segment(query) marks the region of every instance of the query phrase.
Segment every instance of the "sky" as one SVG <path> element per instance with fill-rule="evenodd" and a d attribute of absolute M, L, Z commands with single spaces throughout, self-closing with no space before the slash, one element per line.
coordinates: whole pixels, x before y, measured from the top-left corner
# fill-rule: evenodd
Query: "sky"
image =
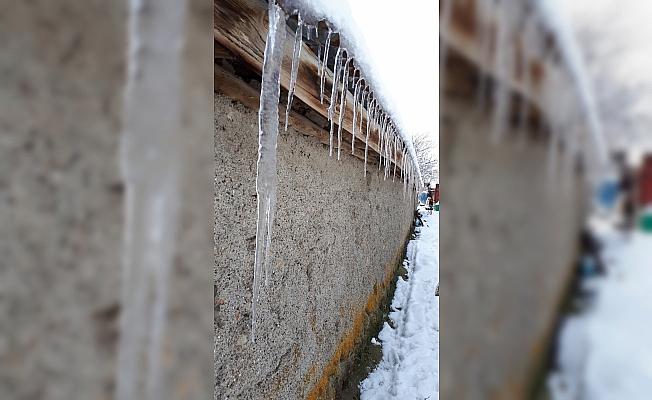
<path fill-rule="evenodd" d="M 428 133 L 438 144 L 438 67 L 438 37 L 439 33 L 438 4 L 437 0 L 413 0 L 408 3 L 400 3 L 388 0 L 347 0 L 354 20 L 357 24 L 370 56 L 373 60 L 378 76 L 382 77 L 382 83 L 392 104 L 387 106 L 393 109 L 398 124 L 410 133 Z"/>
<path fill-rule="evenodd" d="M 649 130 L 652 120 L 650 113 L 652 106 L 652 25 L 649 20 L 652 15 L 652 2 L 643 0 L 637 1 L 599 0 L 575 0 L 564 2 L 585 51 L 593 53 L 593 59 L 589 64 L 590 68 L 601 71 L 598 76 L 593 75 L 596 94 L 600 96 L 608 84 L 630 89 L 636 100 L 630 107 L 623 109 L 617 104 L 612 104 L 609 108 L 601 110 L 601 117 L 608 127 L 616 114 L 628 113 L 634 117 L 635 127 L 628 129 L 607 131 L 607 135 L 632 138 L 625 142 L 631 146 L 637 146 L 641 149 L 652 149 L 652 134 Z"/>
<path fill-rule="evenodd" d="M 376 93 L 380 93 L 383 104 L 401 131 L 407 135 L 428 134 L 438 146 L 438 92 L 438 37 L 439 31 L 438 0 L 413 0 L 401 3 L 388 0 L 285 0 L 284 4 L 300 9 L 305 13 L 309 11 L 314 15 L 304 15 L 308 20 L 317 17 L 325 17 L 341 31 L 347 40 L 354 40 L 354 43 L 345 43 L 345 47 L 354 51 L 357 61 L 367 78 L 373 78 L 372 86 Z"/>

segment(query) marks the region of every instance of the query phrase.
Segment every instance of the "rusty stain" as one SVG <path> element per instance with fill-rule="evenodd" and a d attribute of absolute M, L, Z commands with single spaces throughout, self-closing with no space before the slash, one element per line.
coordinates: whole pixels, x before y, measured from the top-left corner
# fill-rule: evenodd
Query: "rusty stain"
<path fill-rule="evenodd" d="M 330 382 L 340 374 L 340 364 L 348 359 L 353 353 L 357 345 L 360 341 L 363 333 L 365 322 L 369 315 L 379 307 L 387 289 L 390 285 L 394 277 L 394 273 L 403 255 L 404 247 L 400 247 L 397 251 L 391 261 L 385 267 L 385 277 L 382 282 L 374 284 L 373 291 L 369 296 L 364 306 L 355 314 L 352 327 L 344 336 L 340 342 L 331 358 L 324 369 L 321 376 L 306 398 L 309 400 L 313 400 L 326 398 L 332 390 Z M 314 373 L 316 368 L 313 364 L 304 381 L 307 381 Z"/>

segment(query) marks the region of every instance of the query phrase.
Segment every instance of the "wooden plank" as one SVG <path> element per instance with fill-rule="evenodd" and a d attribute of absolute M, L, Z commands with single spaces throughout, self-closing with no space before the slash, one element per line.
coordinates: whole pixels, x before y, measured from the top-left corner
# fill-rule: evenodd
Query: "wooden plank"
<path fill-rule="evenodd" d="M 214 4 L 214 36 L 217 43 L 242 60 L 256 71 L 262 71 L 264 55 L 265 41 L 267 34 L 267 5 L 259 0 L 216 0 Z M 322 116 L 327 117 L 330 96 L 326 96 L 322 105 L 320 101 L 320 80 L 318 71 L 319 61 L 310 48 L 304 43 L 302 50 L 294 96 L 299 99 Z M 290 82 L 290 71 L 292 60 L 292 39 L 295 33 L 288 29 L 281 74 L 281 86 L 287 90 Z M 353 97 L 351 93 L 347 91 L 347 105 L 344 112 L 344 118 L 342 126 L 343 135 L 351 136 L 353 114 L 352 105 Z M 370 135 L 369 144 L 369 152 L 379 153 L 379 135 L 377 130 L 373 130 Z M 366 121 L 363 125 L 363 132 L 356 131 L 356 141 L 364 141 L 366 133 Z M 332 83 L 332 74 L 327 70 L 325 88 L 330 88 Z M 402 163 L 402 155 L 398 154 L 396 162 L 398 169 Z"/>

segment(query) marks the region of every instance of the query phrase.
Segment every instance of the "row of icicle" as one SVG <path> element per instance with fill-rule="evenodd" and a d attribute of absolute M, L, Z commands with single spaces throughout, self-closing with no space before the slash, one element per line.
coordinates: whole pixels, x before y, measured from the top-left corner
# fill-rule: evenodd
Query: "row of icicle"
<path fill-rule="evenodd" d="M 342 131 L 347 101 L 351 100 L 353 104 L 351 155 L 355 153 L 355 142 L 356 132 L 364 137 L 364 175 L 367 175 L 369 140 L 372 130 L 378 130 L 378 149 L 379 157 L 378 170 L 382 168 L 384 180 L 392 174 L 392 181 L 396 179 L 398 166 L 402 180 L 404 199 L 409 188 L 415 191 L 418 178 L 415 164 L 389 115 L 384 111 L 369 84 L 356 66 L 350 76 L 353 57 L 345 47 L 338 47 L 335 55 L 330 96 L 325 92 L 331 40 L 335 33 L 329 26 L 323 49 L 320 41 L 318 50 L 320 87 L 320 102 L 328 101 L 327 116 L 330 124 L 329 137 L 329 155 L 333 156 L 336 124 L 337 128 L 337 160 L 341 159 L 342 145 Z M 281 7 L 272 0 L 269 4 L 269 27 L 264 55 L 259 114 L 259 147 L 256 186 L 258 203 L 257 208 L 257 224 L 253 290 L 251 341 L 255 340 L 256 307 L 260 296 L 261 278 L 264 272 L 266 286 L 269 280 L 269 257 L 276 200 L 277 179 L 276 174 L 276 153 L 279 123 L 278 118 L 278 108 L 287 16 Z M 284 128 L 287 129 L 297 78 L 305 29 L 308 40 L 318 39 L 319 32 L 316 26 L 306 25 L 297 12 L 297 26 L 293 42 L 292 61 Z M 354 89 L 352 99 L 348 99 L 350 83 Z M 399 166 L 396 161 L 400 153 L 402 157 Z"/>
<path fill-rule="evenodd" d="M 571 166 L 585 144 L 585 157 L 595 153 L 598 159 L 603 158 L 605 145 L 595 106 L 582 73 L 581 59 L 567 56 L 575 54 L 577 45 L 560 22 L 548 10 L 555 8 L 545 0 L 532 0 L 525 6 L 525 14 L 521 18 L 521 3 L 514 1 L 477 0 L 474 17 L 480 42 L 479 55 L 492 74 L 482 74 L 478 88 L 477 109 L 484 111 L 488 103 L 490 82 L 495 86 L 491 92 L 492 113 L 491 138 L 496 143 L 502 139 L 508 127 L 511 114 L 514 88 L 508 84 L 520 76 L 520 90 L 527 95 L 536 91 L 529 62 L 536 57 L 554 64 L 558 64 L 557 55 L 562 54 L 561 63 L 568 75 L 554 74 L 549 70 L 539 85 L 539 95 L 551 134 L 550 139 L 549 171 L 554 171 L 559 161 L 557 154 L 560 144 L 564 145 L 567 167 Z M 530 103 L 524 99 L 517 107 L 516 130 L 522 142 L 525 138 L 530 110 Z M 442 31 L 447 31 L 453 15 L 453 0 L 442 1 L 440 25 Z M 440 48 L 441 87 L 444 86 L 444 67 L 447 54 L 445 39 Z M 590 142 L 583 137 L 577 115 L 582 115 L 590 136 Z M 556 49 L 549 48 L 544 32 L 550 33 L 556 40 Z M 521 43 L 520 52 L 516 52 L 517 39 Z M 591 143 L 594 147 L 594 152 L 589 151 Z"/>

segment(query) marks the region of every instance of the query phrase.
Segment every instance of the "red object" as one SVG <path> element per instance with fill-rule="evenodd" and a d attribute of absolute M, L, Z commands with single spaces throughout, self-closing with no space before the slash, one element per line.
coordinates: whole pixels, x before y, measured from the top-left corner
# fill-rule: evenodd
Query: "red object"
<path fill-rule="evenodd" d="M 639 206 L 645 207 L 646 206 L 652 204 L 652 155 L 650 154 L 645 157 L 642 167 L 639 171 L 638 182 L 638 200 Z"/>
<path fill-rule="evenodd" d="M 428 189 L 429 193 L 429 198 L 432 199 L 433 203 L 433 204 L 439 202 L 439 184 L 436 184 L 435 188 L 430 188 Z"/>

